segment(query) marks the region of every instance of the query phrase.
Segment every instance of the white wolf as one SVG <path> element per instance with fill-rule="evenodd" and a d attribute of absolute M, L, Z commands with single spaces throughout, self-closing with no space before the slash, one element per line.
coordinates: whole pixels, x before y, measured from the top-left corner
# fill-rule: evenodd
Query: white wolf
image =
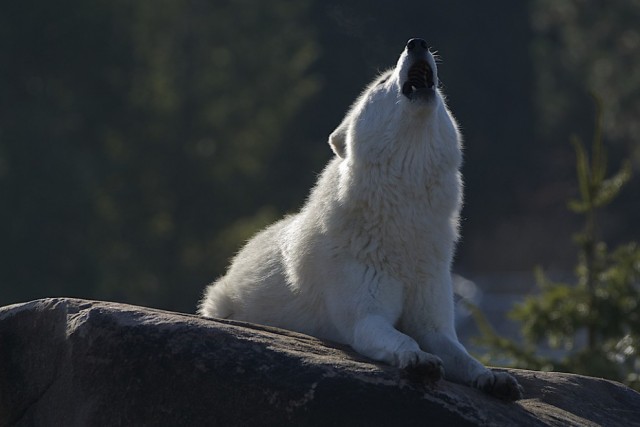
<path fill-rule="evenodd" d="M 347 344 L 363 355 L 401 368 L 414 368 L 433 378 L 444 376 L 451 381 L 470 385 L 502 398 L 512 400 L 522 397 L 522 388 L 508 373 L 491 371 L 470 356 L 459 342 L 454 327 L 454 304 L 450 268 L 458 231 L 458 216 L 461 205 L 461 146 L 459 132 L 439 90 L 436 63 L 424 39 L 410 39 L 394 68 L 380 75 L 362 94 L 328 140 L 336 155 L 325 168 L 301 211 L 270 226 L 252 238 L 234 259 L 226 274 L 207 288 L 199 307 L 202 316 L 235 319 L 276 326 Z"/>

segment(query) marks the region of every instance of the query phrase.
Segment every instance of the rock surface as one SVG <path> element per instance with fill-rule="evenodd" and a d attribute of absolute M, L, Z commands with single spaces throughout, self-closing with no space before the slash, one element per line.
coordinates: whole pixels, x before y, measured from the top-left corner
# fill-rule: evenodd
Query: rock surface
<path fill-rule="evenodd" d="M 400 370 L 367 361 L 348 349 L 303 335 L 272 328 L 238 322 L 204 319 L 194 316 L 114 303 L 59 298 L 41 300 L 0 308 L 0 426 L 108 426 L 112 425 L 267 426 L 400 426 L 423 425 L 477 426 L 496 425 L 541 426 L 640 425 L 640 394 L 614 382 L 575 375 L 511 370 L 525 389 L 525 398 L 515 403 L 506 403 L 467 387 L 443 381 L 433 384 L 417 382 Z"/>

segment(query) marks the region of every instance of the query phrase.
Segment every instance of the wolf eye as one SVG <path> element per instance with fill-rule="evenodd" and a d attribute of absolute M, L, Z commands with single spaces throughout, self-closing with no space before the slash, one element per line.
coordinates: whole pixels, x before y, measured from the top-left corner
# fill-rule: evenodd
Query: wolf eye
<path fill-rule="evenodd" d="M 377 86 L 378 86 L 382 85 L 386 83 L 389 77 L 387 77 L 389 76 L 385 77 L 378 82 Z"/>

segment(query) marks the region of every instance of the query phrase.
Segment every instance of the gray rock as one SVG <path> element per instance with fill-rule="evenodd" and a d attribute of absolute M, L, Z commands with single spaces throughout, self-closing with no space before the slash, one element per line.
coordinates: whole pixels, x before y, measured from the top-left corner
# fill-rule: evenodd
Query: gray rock
<path fill-rule="evenodd" d="M 534 426 L 640 425 L 640 394 L 614 382 L 569 374 L 509 370 L 525 388 L 525 398 L 515 403 L 506 403 L 467 387 L 443 381 L 434 384 L 416 379 L 397 369 L 367 361 L 347 348 L 283 330 L 238 322 L 204 319 L 194 316 L 114 303 L 59 298 L 42 300 L 0 308 L 0 426 L 181 426 L 288 426 L 372 426 L 435 425 L 468 426 L 503 425 Z"/>

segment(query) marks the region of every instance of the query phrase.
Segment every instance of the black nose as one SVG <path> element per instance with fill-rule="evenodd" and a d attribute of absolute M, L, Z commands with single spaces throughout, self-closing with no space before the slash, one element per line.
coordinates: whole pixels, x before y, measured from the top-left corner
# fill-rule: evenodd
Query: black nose
<path fill-rule="evenodd" d="M 428 46 L 425 40 L 424 40 L 420 38 L 411 38 L 407 43 L 406 48 L 407 46 L 407 51 L 421 51 L 428 50 Z"/>

